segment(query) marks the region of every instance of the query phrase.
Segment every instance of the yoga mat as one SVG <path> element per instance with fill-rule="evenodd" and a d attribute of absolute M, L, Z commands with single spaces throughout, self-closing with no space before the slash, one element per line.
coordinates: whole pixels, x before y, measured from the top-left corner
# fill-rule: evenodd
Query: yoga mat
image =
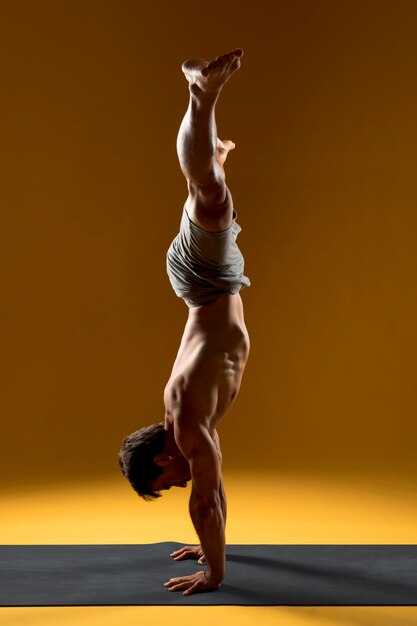
<path fill-rule="evenodd" d="M 283 605 L 288 606 L 417 605 L 417 545 L 227 545 L 227 573 L 220 589 L 210 592 L 183 596 L 181 592 L 169 592 L 163 585 L 169 578 L 193 573 L 204 567 L 191 560 L 174 562 L 169 554 L 184 545 L 174 542 L 134 545 L 0 545 L 0 606 L 83 606 L 124 605 Z"/>

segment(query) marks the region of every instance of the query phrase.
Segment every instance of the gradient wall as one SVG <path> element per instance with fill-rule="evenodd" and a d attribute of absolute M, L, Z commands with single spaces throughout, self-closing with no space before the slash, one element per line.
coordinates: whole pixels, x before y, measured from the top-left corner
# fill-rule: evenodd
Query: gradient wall
<path fill-rule="evenodd" d="M 4 486 L 117 474 L 117 453 L 123 435 L 164 416 L 162 392 L 171 370 L 188 310 L 171 290 L 165 271 L 165 253 L 178 228 L 187 188 L 177 163 L 174 141 L 189 98 L 180 63 L 193 55 L 208 59 L 239 46 L 245 50 L 241 69 L 225 87 L 217 111 L 219 136 L 237 142 L 225 168 L 242 229 L 239 240 L 252 286 L 242 292 L 253 347 L 238 400 L 219 427 L 226 468 L 340 471 L 397 468 L 416 472 L 417 406 L 416 387 L 417 145 L 417 6 L 416 2 L 302 0 L 258 3 L 247 8 L 239 2 L 171 3 L 42 0 L 38 2 L 3 2 L 0 7 L 0 152 L 1 304 L 1 479 Z"/>

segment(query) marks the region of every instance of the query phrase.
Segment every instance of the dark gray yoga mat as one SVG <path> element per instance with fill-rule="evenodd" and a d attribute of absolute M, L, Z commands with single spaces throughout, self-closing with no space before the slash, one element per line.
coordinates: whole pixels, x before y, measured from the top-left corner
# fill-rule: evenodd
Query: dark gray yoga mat
<path fill-rule="evenodd" d="M 169 578 L 193 573 L 203 567 L 191 560 L 175 562 L 169 555 L 184 544 L 170 542 L 138 545 L 0 545 L 0 605 L 9 606 L 190 605 L 282 605 L 289 606 L 382 605 L 417 605 L 417 545 L 227 545 L 227 573 L 220 589 L 211 592 L 183 596 L 181 592 L 169 592 L 163 585 Z"/>

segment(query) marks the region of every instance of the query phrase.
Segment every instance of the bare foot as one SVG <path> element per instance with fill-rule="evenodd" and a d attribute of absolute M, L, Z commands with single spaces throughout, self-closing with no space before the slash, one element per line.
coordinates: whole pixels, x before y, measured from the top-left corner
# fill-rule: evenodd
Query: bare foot
<path fill-rule="evenodd" d="M 196 95 L 205 96 L 217 96 L 226 82 L 235 71 L 240 68 L 241 63 L 240 59 L 244 51 L 240 49 L 236 49 L 231 52 L 219 56 L 214 60 L 210 62 L 200 59 L 189 59 L 182 64 L 182 70 L 190 85 L 190 90 Z"/>
<path fill-rule="evenodd" d="M 227 157 L 229 151 L 235 149 L 235 143 L 230 140 L 221 140 L 217 137 L 217 141 L 216 156 L 217 160 L 222 167 Z"/>

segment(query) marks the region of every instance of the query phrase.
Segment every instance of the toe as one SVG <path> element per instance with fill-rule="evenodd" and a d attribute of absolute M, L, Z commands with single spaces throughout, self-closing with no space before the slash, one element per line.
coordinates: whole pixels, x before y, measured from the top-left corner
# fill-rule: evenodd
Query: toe
<path fill-rule="evenodd" d="M 223 66 L 227 65 L 229 62 L 233 57 L 234 56 L 233 53 L 226 53 L 220 56 L 215 59 L 215 63 L 218 65 Z"/>
<path fill-rule="evenodd" d="M 223 54 L 223 59 L 225 63 L 229 63 L 231 61 L 235 58 L 234 52 L 230 52 L 224 55 Z"/>
<path fill-rule="evenodd" d="M 216 60 L 214 60 L 210 62 L 207 67 L 208 71 L 209 72 L 214 71 L 216 69 L 217 63 L 216 65 Z"/>
<path fill-rule="evenodd" d="M 240 65 L 241 61 L 240 60 L 240 56 L 235 54 L 235 52 L 232 52 L 227 60 L 227 64 L 229 68 L 236 69 L 241 66 Z"/>

